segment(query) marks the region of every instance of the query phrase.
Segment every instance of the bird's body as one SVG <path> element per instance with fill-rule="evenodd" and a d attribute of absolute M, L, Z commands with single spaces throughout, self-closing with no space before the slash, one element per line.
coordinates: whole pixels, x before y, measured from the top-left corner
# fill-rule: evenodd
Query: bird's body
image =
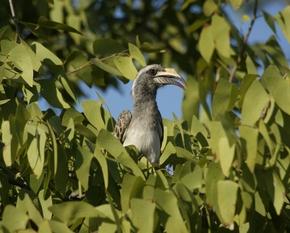
<path fill-rule="evenodd" d="M 122 112 L 119 117 L 115 129 L 115 134 L 125 146 L 134 145 L 144 155 L 145 155 L 152 165 L 158 165 L 160 156 L 160 149 L 163 137 L 163 129 L 162 118 L 157 105 L 156 99 L 157 89 L 161 86 L 168 84 L 173 84 L 183 86 L 184 80 L 175 72 L 170 72 L 159 65 L 151 65 L 142 69 L 138 74 L 132 86 L 132 93 L 134 101 L 134 105 L 132 114 L 128 111 Z M 181 80 L 181 84 L 176 81 L 173 77 L 177 78 Z"/>

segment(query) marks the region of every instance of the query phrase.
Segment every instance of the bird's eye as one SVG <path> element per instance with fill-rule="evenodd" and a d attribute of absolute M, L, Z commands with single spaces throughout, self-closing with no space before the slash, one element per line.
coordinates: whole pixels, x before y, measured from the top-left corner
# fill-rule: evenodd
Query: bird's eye
<path fill-rule="evenodd" d="M 148 72 L 149 74 L 153 76 L 157 74 L 157 70 L 155 69 L 150 69 Z"/>

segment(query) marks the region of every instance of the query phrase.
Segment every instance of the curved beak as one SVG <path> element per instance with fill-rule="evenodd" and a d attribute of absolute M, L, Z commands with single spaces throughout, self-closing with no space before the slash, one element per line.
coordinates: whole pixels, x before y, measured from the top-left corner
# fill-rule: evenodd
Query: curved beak
<path fill-rule="evenodd" d="M 157 73 L 154 78 L 154 81 L 159 84 L 164 85 L 175 85 L 183 89 L 185 88 L 185 80 L 174 70 L 176 69 L 170 68 L 164 68 L 164 70 L 157 72 Z"/>

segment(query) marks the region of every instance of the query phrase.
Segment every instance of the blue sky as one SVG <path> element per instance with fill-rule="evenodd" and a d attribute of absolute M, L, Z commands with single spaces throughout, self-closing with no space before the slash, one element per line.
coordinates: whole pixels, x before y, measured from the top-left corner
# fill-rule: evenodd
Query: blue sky
<path fill-rule="evenodd" d="M 106 105 L 109 109 L 112 115 L 116 118 L 120 112 L 126 109 L 131 110 L 133 104 L 130 92 L 131 88 L 132 82 L 125 84 L 119 81 L 120 90 L 110 87 L 105 92 L 96 87 L 90 88 L 83 83 L 80 86 L 87 95 L 85 98 L 99 100 L 98 94 L 102 96 L 105 99 Z M 173 118 L 173 113 L 179 118 L 182 114 L 182 107 L 183 91 L 181 88 L 174 86 L 167 86 L 162 88 L 158 91 L 157 100 L 160 112 L 164 118 L 171 119 Z M 258 17 L 255 23 L 251 34 L 249 38 L 249 43 L 264 43 L 272 34 L 272 32 L 262 17 Z M 229 17 L 237 28 L 244 34 L 247 32 L 250 21 L 244 22 L 242 19 L 244 12 L 243 10 L 235 11 L 228 5 L 225 9 Z M 278 1 L 269 1 L 269 3 L 264 5 L 263 9 L 258 8 L 272 15 L 275 15 L 287 5 L 287 0 L 280 0 Z M 290 60 L 290 45 L 283 35 L 280 29 L 276 27 L 278 31 L 278 40 L 289 62 Z M 40 106 L 47 106 L 43 98 L 40 102 Z M 77 109 L 81 111 L 80 103 L 77 104 Z M 81 102 L 83 98 L 78 101 Z"/>

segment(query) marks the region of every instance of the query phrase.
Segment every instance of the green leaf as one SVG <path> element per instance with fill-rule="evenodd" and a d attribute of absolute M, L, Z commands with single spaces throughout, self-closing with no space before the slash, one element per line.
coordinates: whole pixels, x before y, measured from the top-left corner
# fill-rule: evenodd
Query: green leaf
<path fill-rule="evenodd" d="M 255 192 L 255 211 L 261 215 L 264 216 L 266 216 L 266 212 L 264 203 L 263 202 L 259 193 L 260 192 Z"/>
<path fill-rule="evenodd" d="M 76 102 L 76 98 L 75 94 L 71 88 L 68 82 L 64 77 L 60 76 L 59 78 L 62 85 L 65 90 L 74 101 Z"/>
<path fill-rule="evenodd" d="M 97 146 L 98 146 L 107 150 L 113 157 L 117 158 L 122 152 L 126 152 L 125 148 L 122 145 L 117 138 L 116 138 L 109 132 L 103 129 L 101 129 L 98 135 L 97 140 Z"/>
<path fill-rule="evenodd" d="M 144 176 L 142 172 L 135 162 L 130 156 L 117 138 L 115 138 L 112 134 L 107 131 L 102 129 L 99 133 L 98 135 L 97 142 L 97 147 L 105 149 L 121 164 L 127 168 L 128 168 L 137 176 L 141 176 L 144 180 Z"/>
<path fill-rule="evenodd" d="M 273 97 L 278 106 L 285 112 L 289 115 L 290 115 L 290 104 L 289 106 L 290 98 L 290 79 L 288 76 L 284 78 L 282 78 L 280 73 L 277 67 L 273 66 L 269 66 L 264 72 L 262 81 L 265 86 Z"/>
<path fill-rule="evenodd" d="M 114 75 L 120 76 L 121 74 L 121 72 L 117 69 L 116 68 L 113 64 L 106 63 L 102 61 L 98 58 L 94 58 L 92 61 L 94 65 L 95 65 L 101 69 L 105 71 Z"/>
<path fill-rule="evenodd" d="M 196 189 L 200 189 L 202 187 L 203 181 L 203 177 L 202 170 L 198 165 L 194 167 L 193 171 L 187 173 L 179 180 L 192 192 Z"/>
<path fill-rule="evenodd" d="M 49 222 L 51 228 L 53 232 L 69 233 L 73 233 L 74 232 L 70 230 L 64 223 L 57 221 L 56 221 L 53 220 Z"/>
<path fill-rule="evenodd" d="M 276 20 L 282 31 L 284 35 L 290 44 L 290 6 L 288 6 L 284 8 L 279 14 L 275 16 Z"/>
<path fill-rule="evenodd" d="M 22 72 L 21 76 L 28 85 L 32 87 L 33 85 L 33 65 L 32 60 L 28 51 L 28 50 L 25 45 L 21 44 L 19 44 L 9 52 L 9 57 L 10 59 Z"/>
<path fill-rule="evenodd" d="M 52 206 L 52 197 L 50 196 L 46 198 L 45 195 L 45 194 L 44 190 L 41 190 L 38 195 L 38 197 L 41 207 L 44 220 L 45 219 L 50 220 L 52 216 L 52 215 L 48 208 L 51 206 Z"/>
<path fill-rule="evenodd" d="M 270 27 L 273 32 L 276 32 L 275 24 L 275 20 L 273 16 L 272 15 L 267 13 L 268 12 L 263 11 L 263 15 L 266 22 L 269 27 Z"/>
<path fill-rule="evenodd" d="M 12 155 L 12 150 L 11 146 L 12 142 L 12 136 L 10 128 L 10 122 L 8 121 L 2 121 L 1 128 L 2 137 L 2 141 L 4 145 L 3 150 L 3 158 L 6 165 L 7 166 L 11 166 L 15 159 L 13 153 Z"/>
<path fill-rule="evenodd" d="M 41 82 L 40 80 L 41 86 L 41 93 L 50 104 L 55 107 L 59 108 L 66 109 L 70 108 L 70 106 L 65 100 L 57 86 L 57 84 L 55 80 L 42 80 Z"/>
<path fill-rule="evenodd" d="M 140 177 L 135 176 L 127 174 L 123 177 L 121 193 L 121 202 L 122 210 L 125 214 L 130 207 L 130 202 L 132 198 L 136 198 L 141 197 L 142 193 L 142 190 L 145 184 L 144 180 Z"/>
<path fill-rule="evenodd" d="M 145 58 L 144 57 L 142 53 L 138 47 L 131 43 L 128 44 L 129 50 L 129 52 L 132 58 L 136 60 L 141 66 L 145 66 L 146 64 Z"/>
<path fill-rule="evenodd" d="M 99 148 L 96 147 L 94 152 L 94 156 L 98 161 L 100 165 L 102 172 L 104 181 L 105 189 L 109 188 L 108 187 L 109 181 L 109 174 L 107 161 L 105 157 L 101 152 Z"/>
<path fill-rule="evenodd" d="M 141 199 L 138 199 L 132 198 L 130 204 L 132 212 L 132 221 L 134 225 L 138 230 L 138 232 L 143 233 L 149 233 L 153 232 L 154 228 L 154 217 L 155 207 L 156 205 L 150 201 Z M 143 223 L 146 218 L 146 224 Z"/>
<path fill-rule="evenodd" d="M 69 224 L 71 224 L 78 220 L 78 219 L 88 217 L 96 217 L 105 218 L 105 215 L 103 214 L 93 206 L 83 201 L 77 201 L 71 202 L 73 201 L 67 201 L 69 202 L 64 202 L 59 204 L 55 204 L 53 205 L 49 208 L 53 215 L 63 222 Z"/>
<path fill-rule="evenodd" d="M 210 163 L 207 170 L 205 182 L 206 194 L 206 200 L 209 205 L 214 207 L 217 208 L 217 182 L 224 179 L 224 176 L 220 167 L 220 164 L 218 163 Z"/>
<path fill-rule="evenodd" d="M 38 229 L 38 233 L 52 233 L 52 230 L 49 224 L 49 221 L 45 220 L 39 225 Z"/>
<path fill-rule="evenodd" d="M 225 137 L 221 137 L 219 140 L 219 157 L 223 173 L 225 176 L 229 176 L 230 169 L 234 158 L 235 152 L 235 144 L 230 145 L 230 144 L 227 138 Z"/>
<path fill-rule="evenodd" d="M 99 38 L 94 41 L 93 46 L 94 54 L 101 56 L 107 56 L 112 54 L 121 52 L 125 50 L 124 46 L 122 44 L 115 40 L 110 38 Z"/>
<path fill-rule="evenodd" d="M 243 0 L 230 0 L 230 2 L 232 6 L 235 10 L 239 9 L 243 2 Z"/>
<path fill-rule="evenodd" d="M 41 44 L 37 42 L 33 42 L 32 45 L 33 46 L 35 47 L 35 51 L 37 59 L 38 59 L 42 62 L 46 59 L 50 60 L 51 61 L 56 65 L 63 65 L 63 62 L 53 53 L 48 49 Z"/>
<path fill-rule="evenodd" d="M 268 104 L 270 100 L 268 95 L 261 84 L 258 80 L 255 80 L 251 85 L 245 95 L 242 107 L 242 114 L 241 112 L 242 124 L 244 124 L 250 126 L 254 126 L 255 124 L 263 115 L 262 115 L 265 108 Z M 253 100 L 255 100 L 255 104 L 253 104 Z"/>
<path fill-rule="evenodd" d="M 232 54 L 232 52 L 230 44 L 230 27 L 227 22 L 224 18 L 216 14 L 212 17 L 212 26 L 211 24 L 213 38 L 215 42 L 215 46 L 217 50 L 220 55 L 226 58 L 230 58 L 230 57 Z"/>
<path fill-rule="evenodd" d="M 83 34 L 77 30 L 76 29 L 65 24 L 59 23 L 60 22 L 51 21 L 42 16 L 41 16 L 38 21 L 38 26 L 37 24 L 34 26 L 39 27 L 39 26 L 41 27 L 50 29 L 61 30 L 65 31 L 70 32 L 81 34 Z"/>
<path fill-rule="evenodd" d="M 118 56 L 114 58 L 114 63 L 122 75 L 126 78 L 130 80 L 134 80 L 136 78 L 137 72 L 137 71 L 132 61 L 132 58 L 128 57 L 124 57 Z"/>
<path fill-rule="evenodd" d="M 25 196 L 23 200 L 19 199 L 17 201 L 17 207 L 20 211 L 20 209 L 26 212 L 31 220 L 38 226 L 42 223 L 43 219 L 40 213 L 30 198 L 28 194 L 25 194 Z"/>
<path fill-rule="evenodd" d="M 105 128 L 107 127 L 103 121 L 101 113 L 101 102 L 93 100 L 84 100 L 81 104 L 85 115 L 89 121 L 95 128 L 99 130 Z"/>
<path fill-rule="evenodd" d="M 38 128 L 37 129 L 36 134 L 29 146 L 27 153 L 29 164 L 35 175 L 39 178 L 42 173 L 44 164 L 45 156 L 45 151 L 46 137 L 47 139 L 45 132 L 44 132 Z"/>
<path fill-rule="evenodd" d="M 276 211 L 277 215 L 280 215 L 284 203 L 285 193 L 285 188 L 280 178 L 276 172 L 274 172 L 273 177 L 274 195 L 274 202 L 273 200 L 274 207 Z"/>
<path fill-rule="evenodd" d="M 258 131 L 257 129 L 245 126 L 241 126 L 239 127 L 240 131 L 240 135 L 241 137 L 244 141 L 246 145 L 247 156 L 246 159 L 246 163 L 251 172 L 255 172 L 254 171 L 256 160 L 258 144 Z"/>
<path fill-rule="evenodd" d="M 219 121 L 212 121 L 207 124 L 207 128 L 208 127 L 210 133 L 209 144 L 214 154 L 215 153 L 217 155 L 217 159 L 219 159 L 219 142 L 220 138 L 227 137 L 227 135 L 223 126 L 221 122 Z"/>
<path fill-rule="evenodd" d="M 171 233 L 176 232 L 188 232 L 185 225 L 178 207 L 178 201 L 176 197 L 173 193 L 173 192 L 168 191 L 164 191 L 160 189 L 157 188 L 155 191 L 155 195 L 154 195 L 157 205 L 161 210 L 165 211 L 166 214 L 170 216 L 167 221 L 166 226 L 166 231 Z"/>
<path fill-rule="evenodd" d="M 216 89 L 214 93 L 212 107 L 212 114 L 214 119 L 218 119 L 218 118 L 223 116 L 229 109 L 228 110 L 229 107 L 232 88 L 232 86 L 228 80 L 224 78 L 221 78 L 218 82 Z"/>
<path fill-rule="evenodd" d="M 178 232 L 181 233 L 186 233 L 190 232 L 190 231 L 186 229 L 186 226 L 184 220 L 183 222 L 181 218 L 178 218 L 178 222 L 176 218 L 170 216 L 167 220 L 165 228 L 165 231 L 168 233 L 174 233 Z"/>
<path fill-rule="evenodd" d="M 176 150 L 172 143 L 173 142 L 168 142 L 160 158 L 160 164 L 163 165 L 170 156 L 176 153 Z"/>
<path fill-rule="evenodd" d="M 56 175 L 58 167 L 58 151 L 56 138 L 53 130 L 49 122 L 47 122 L 47 126 L 49 131 L 49 134 L 51 138 L 52 147 L 53 151 L 53 166 L 54 164 L 53 169 L 54 175 Z"/>
<path fill-rule="evenodd" d="M 231 225 L 233 222 L 234 217 L 236 208 L 238 186 L 239 185 L 234 182 L 229 180 L 219 180 L 217 184 L 217 198 L 219 210 L 219 212 L 221 219 L 222 223 L 226 225 Z"/>
<path fill-rule="evenodd" d="M 17 208 L 11 205 L 7 205 L 4 210 L 2 217 L 2 225 L 10 231 L 8 232 L 15 232 L 19 230 L 23 230 L 26 229 L 27 221 L 28 223 L 29 218 L 24 211 L 20 210 Z"/>
<path fill-rule="evenodd" d="M 210 63 L 214 50 L 215 47 L 212 33 L 212 27 L 210 26 L 204 26 L 200 35 L 198 46 L 198 48 L 202 56 L 207 62 L 208 63 Z"/>
<path fill-rule="evenodd" d="M 210 16 L 211 15 L 218 10 L 218 6 L 216 4 L 213 0 L 206 0 L 203 5 L 203 11 L 206 16 Z"/>
<path fill-rule="evenodd" d="M 80 166 L 76 171 L 76 173 L 77 177 L 81 184 L 84 188 L 86 191 L 89 187 L 88 186 L 90 171 L 90 169 L 91 161 L 93 157 L 93 154 L 88 150 L 84 148 L 79 146 L 78 150 L 82 158 L 82 162 Z"/>

